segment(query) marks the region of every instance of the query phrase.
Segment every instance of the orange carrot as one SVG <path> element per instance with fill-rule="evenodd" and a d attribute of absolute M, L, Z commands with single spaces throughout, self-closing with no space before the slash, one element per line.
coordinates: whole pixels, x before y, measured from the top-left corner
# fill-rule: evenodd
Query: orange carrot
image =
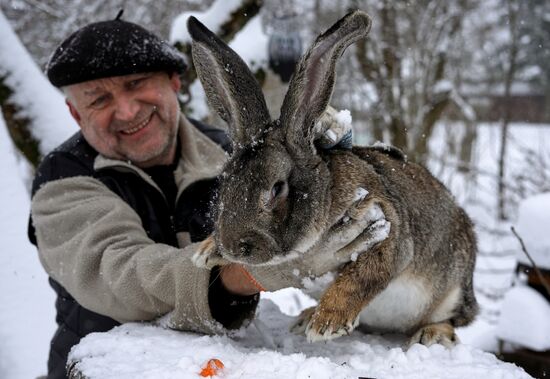
<path fill-rule="evenodd" d="M 200 376 L 205 377 L 212 377 L 218 375 L 223 368 L 224 368 L 224 364 L 219 359 L 213 358 L 214 359 L 210 359 L 202 369 L 200 373 Z"/>

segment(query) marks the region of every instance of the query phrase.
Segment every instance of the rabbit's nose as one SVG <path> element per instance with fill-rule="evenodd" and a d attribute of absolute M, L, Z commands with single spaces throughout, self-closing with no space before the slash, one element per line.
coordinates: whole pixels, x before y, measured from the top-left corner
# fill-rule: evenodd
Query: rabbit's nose
<path fill-rule="evenodd" d="M 237 255 L 243 257 L 250 256 L 254 248 L 254 246 L 251 240 L 249 239 L 240 239 L 237 244 L 235 251 L 236 251 Z"/>
<path fill-rule="evenodd" d="M 229 251 L 226 250 L 226 254 L 232 257 L 237 261 L 250 264 L 255 263 L 262 263 L 270 261 L 274 255 L 278 254 L 281 250 L 275 240 L 268 235 L 259 231 L 250 231 L 241 235 L 237 238 L 229 240 L 226 244 L 222 244 L 225 236 L 228 240 L 229 235 L 221 235 L 220 238 L 222 245 L 229 247 Z"/>

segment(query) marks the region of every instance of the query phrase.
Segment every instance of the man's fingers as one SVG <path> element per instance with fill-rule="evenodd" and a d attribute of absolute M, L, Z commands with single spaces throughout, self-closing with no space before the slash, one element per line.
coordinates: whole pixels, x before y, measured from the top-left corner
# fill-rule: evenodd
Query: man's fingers
<path fill-rule="evenodd" d="M 264 290 L 263 288 L 249 272 L 241 264 L 230 264 L 220 268 L 220 277 L 223 285 L 228 291 L 234 294 L 244 296 L 252 295 Z"/>
<path fill-rule="evenodd" d="M 315 126 L 316 133 L 318 137 L 316 139 L 316 145 L 321 148 L 326 150 L 334 148 L 351 149 L 352 145 L 352 132 L 351 117 L 348 111 L 342 111 L 338 112 L 333 108 L 329 106 L 322 115 L 320 119 Z"/>
<path fill-rule="evenodd" d="M 391 223 L 385 219 L 381 219 L 374 222 L 364 229 L 360 235 L 347 245 L 336 252 L 336 256 L 338 260 L 344 262 L 351 261 L 355 261 L 360 254 L 368 252 L 374 245 L 384 240 L 388 237 L 391 227 Z"/>

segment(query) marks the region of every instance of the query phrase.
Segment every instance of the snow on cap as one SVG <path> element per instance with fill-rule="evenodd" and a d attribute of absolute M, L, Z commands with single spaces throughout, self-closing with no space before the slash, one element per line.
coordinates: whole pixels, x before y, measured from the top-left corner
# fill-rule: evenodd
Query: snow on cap
<path fill-rule="evenodd" d="M 137 24 L 121 20 L 122 10 L 114 20 L 93 23 L 83 27 L 72 34 L 57 47 L 46 66 L 46 73 L 50 81 L 54 86 L 59 87 L 102 78 L 146 72 L 162 71 L 183 73 L 187 67 L 184 56 L 165 41 Z"/>

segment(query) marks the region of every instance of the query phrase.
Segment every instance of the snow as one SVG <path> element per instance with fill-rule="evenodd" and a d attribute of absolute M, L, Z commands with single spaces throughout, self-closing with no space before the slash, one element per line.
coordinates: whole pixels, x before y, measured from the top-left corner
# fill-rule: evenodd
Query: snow
<path fill-rule="evenodd" d="M 177 16 L 172 23 L 169 40 L 173 44 L 179 42 L 183 44 L 190 43 L 191 39 L 187 29 L 187 21 L 190 16 L 194 16 L 209 29 L 216 33 L 217 33 L 222 25 L 227 21 L 230 14 L 240 7 L 242 0 L 216 0 L 205 12 L 184 12 Z"/>
<path fill-rule="evenodd" d="M 344 110 L 340 110 L 335 116 L 337 123 L 342 125 L 349 126 L 351 127 L 352 123 L 352 118 L 351 113 L 349 110 L 345 109 Z"/>
<path fill-rule="evenodd" d="M 199 80 L 195 80 L 191 85 L 189 89 L 191 95 L 191 99 L 188 105 L 189 115 L 197 119 L 206 119 L 210 114 L 209 108 L 207 103 L 206 96 L 205 92 Z"/>
<path fill-rule="evenodd" d="M 355 201 L 363 200 L 368 194 L 369 193 L 367 189 L 360 187 L 358 188 L 357 188 L 354 200 Z"/>
<path fill-rule="evenodd" d="M 548 228 L 550 224 L 550 193 L 544 193 L 526 199 L 519 204 L 519 212 L 516 230 L 524 242 L 526 249 L 539 268 L 543 268 L 550 269 L 550 233 L 548 233 Z M 518 260 L 526 264 L 531 265 L 529 260 L 522 251 L 518 248 Z"/>
<path fill-rule="evenodd" d="M 236 34 L 233 40 L 228 44 L 249 66 L 253 71 L 261 67 L 266 68 L 268 60 L 268 51 L 267 47 L 268 43 L 268 37 L 263 31 L 260 17 L 256 17 L 246 24 L 244 28 Z M 251 34 L 255 38 L 250 38 Z"/>
<path fill-rule="evenodd" d="M 372 144 L 370 145 L 373 147 L 378 148 L 385 151 L 390 151 L 395 148 L 392 145 L 385 143 L 381 141 L 376 141 Z"/>
<path fill-rule="evenodd" d="M 453 90 L 454 86 L 452 82 L 448 80 L 445 79 L 437 81 L 434 86 L 433 91 L 436 94 L 449 92 Z"/>
<path fill-rule="evenodd" d="M 316 299 L 319 299 L 322 294 L 327 287 L 335 280 L 335 274 L 332 272 L 328 272 L 320 276 L 312 278 L 306 277 L 302 279 L 303 291 L 307 294 Z"/>
<path fill-rule="evenodd" d="M 21 162 L 16 159 L 15 149 L 8 135 L 4 120 L 0 114 L 0 170 L 3 176 L 0 188 L 0 198 L 2 202 L 0 213 L 0 245 L 3 251 L 0 255 L 0 343 L 0 378 L 13 379 L 33 378 L 46 372 L 46 361 L 49 349 L 49 342 L 55 330 L 54 295 L 47 282 L 47 276 L 40 265 L 36 249 L 27 240 L 26 235 L 29 207 L 29 195 L 23 183 L 21 169 Z"/>
<path fill-rule="evenodd" d="M 540 294 L 532 288 L 522 285 L 517 285 L 507 292 L 503 303 L 502 310 L 496 333 L 499 338 L 507 342 L 511 342 L 536 351 L 543 351 L 550 350 L 550 307 L 550 303 Z"/>
<path fill-rule="evenodd" d="M 282 313 L 274 302 L 264 298 L 259 305 L 258 321 L 236 332 L 233 336 L 206 336 L 163 329 L 152 325 L 131 323 L 120 326 L 108 333 L 95 333 L 88 336 L 71 351 L 70 359 L 79 362 L 77 368 L 90 379 L 99 378 L 199 378 L 198 374 L 207 361 L 213 358 L 221 360 L 225 367 L 219 376 L 226 379 L 313 378 L 327 379 L 368 377 L 375 378 L 485 378 L 530 378 L 523 370 L 512 364 L 501 362 L 493 355 L 466 345 L 458 345 L 449 351 L 439 344 L 428 347 L 416 344 L 406 351 L 402 347 L 405 341 L 401 336 L 391 336 L 365 335 L 358 331 L 327 343 L 308 343 L 303 336 L 294 335 L 287 331 L 296 319 Z"/>
<path fill-rule="evenodd" d="M 458 109 L 467 120 L 472 122 L 476 120 L 477 115 L 473 107 L 468 103 L 466 101 L 463 97 L 459 95 L 458 91 L 452 90 L 450 96 L 451 99 L 458 108 Z"/>
<path fill-rule="evenodd" d="M 19 39 L 10 26 L 4 15 L 0 11 L 0 51 L 2 55 L 10 58 L 2 60 L 0 67 L 0 76 L 6 75 L 5 82 L 11 88 L 17 89 L 10 99 L 27 113 L 18 114 L 31 120 L 30 130 L 35 139 L 40 141 L 40 152 L 45 155 L 76 131 L 77 125 L 66 109 L 63 95 L 50 84 L 45 76 L 40 70 L 21 43 Z"/>

